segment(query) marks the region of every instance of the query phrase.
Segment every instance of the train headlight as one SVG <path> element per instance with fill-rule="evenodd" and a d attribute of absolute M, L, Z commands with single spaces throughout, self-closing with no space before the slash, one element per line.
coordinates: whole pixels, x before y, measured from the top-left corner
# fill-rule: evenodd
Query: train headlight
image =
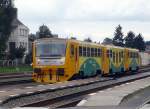
<path fill-rule="evenodd" d="M 60 60 L 60 64 L 63 65 L 64 65 L 65 61 L 65 58 L 63 58 Z"/>
<path fill-rule="evenodd" d="M 41 62 L 41 60 L 39 59 L 37 59 L 37 64 L 40 64 Z"/>

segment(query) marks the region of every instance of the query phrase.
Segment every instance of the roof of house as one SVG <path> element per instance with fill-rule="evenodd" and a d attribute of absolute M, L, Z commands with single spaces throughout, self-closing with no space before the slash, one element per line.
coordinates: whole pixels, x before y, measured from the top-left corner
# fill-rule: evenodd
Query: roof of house
<path fill-rule="evenodd" d="M 29 29 L 27 26 L 22 23 L 19 19 L 16 18 L 12 21 L 12 25 L 14 29 L 18 27 L 19 25 L 23 25 L 24 26 L 28 29 Z"/>

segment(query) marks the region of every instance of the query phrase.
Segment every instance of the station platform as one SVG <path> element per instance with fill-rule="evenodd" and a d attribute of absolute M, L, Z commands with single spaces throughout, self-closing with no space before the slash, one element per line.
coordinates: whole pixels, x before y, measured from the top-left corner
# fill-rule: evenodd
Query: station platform
<path fill-rule="evenodd" d="M 127 83 L 117 86 L 112 87 L 114 88 L 109 88 L 105 90 L 100 91 L 95 93 L 92 93 L 87 96 L 87 98 L 86 98 L 76 105 L 79 106 L 89 106 L 87 107 L 92 106 L 120 106 L 125 99 L 131 96 L 132 96 L 139 91 L 140 91 L 150 86 L 150 77 L 143 79 L 134 81 L 132 82 Z"/>

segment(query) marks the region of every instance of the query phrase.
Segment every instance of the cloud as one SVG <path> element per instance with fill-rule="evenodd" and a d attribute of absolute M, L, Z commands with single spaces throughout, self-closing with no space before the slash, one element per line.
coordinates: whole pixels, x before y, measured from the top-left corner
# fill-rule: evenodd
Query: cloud
<path fill-rule="evenodd" d="M 60 0 L 17 0 L 16 3 L 17 6 L 22 8 L 20 10 L 23 12 L 22 15 L 29 15 L 25 18 L 29 20 L 35 18 L 38 20 L 44 19 L 44 17 L 46 21 L 64 21 L 62 20 L 69 21 L 71 20 L 76 21 L 93 21 L 98 20 L 96 21 L 103 20 L 134 20 L 145 21 L 143 20 L 149 21 L 150 17 L 150 13 L 147 11 L 150 10 L 149 4 L 150 6 L 150 1 L 148 0 Z"/>
<path fill-rule="evenodd" d="M 146 37 L 147 40 L 150 40 L 148 36 L 150 35 L 148 28 L 150 28 L 150 12 L 149 14 L 150 6 L 150 0 L 15 0 L 15 4 L 18 9 L 19 13 L 19 17 L 22 22 L 30 28 L 31 32 L 35 32 L 37 31 L 39 26 L 43 24 L 43 23 L 48 25 L 52 31 L 52 32 L 60 34 L 61 36 L 65 35 L 67 35 L 63 37 L 70 36 L 68 35 L 72 34 L 82 39 L 88 36 L 93 36 L 93 40 L 103 40 L 104 37 L 112 37 L 115 27 L 120 23 L 123 27 L 123 31 L 127 32 L 128 30 L 132 30 L 138 33 L 139 32 L 143 33 Z"/>

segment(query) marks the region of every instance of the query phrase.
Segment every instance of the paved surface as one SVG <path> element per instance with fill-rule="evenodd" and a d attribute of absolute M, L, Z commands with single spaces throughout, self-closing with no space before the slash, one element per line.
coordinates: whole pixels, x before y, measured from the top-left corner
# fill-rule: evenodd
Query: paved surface
<path fill-rule="evenodd" d="M 96 93 L 89 94 L 89 98 L 88 96 L 87 99 L 81 101 L 78 105 L 79 106 L 118 106 L 120 104 L 124 97 L 134 93 L 136 91 L 140 90 L 149 86 L 150 86 L 150 76 L 149 78 L 143 79 L 128 83 L 120 85 L 121 86 L 116 86 L 112 88 L 107 89 L 102 91 L 100 91 Z"/>

